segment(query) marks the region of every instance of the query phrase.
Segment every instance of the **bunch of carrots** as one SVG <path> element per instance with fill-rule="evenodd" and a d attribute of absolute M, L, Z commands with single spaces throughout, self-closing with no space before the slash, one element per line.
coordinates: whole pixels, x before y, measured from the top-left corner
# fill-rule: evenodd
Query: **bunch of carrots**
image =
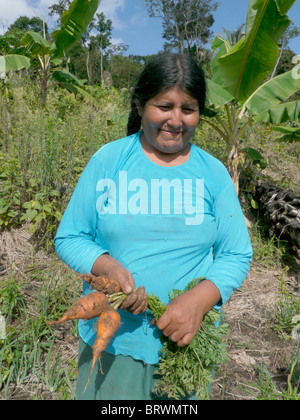
<path fill-rule="evenodd" d="M 88 385 L 97 359 L 99 359 L 101 373 L 101 354 L 104 351 L 120 325 L 120 316 L 117 310 L 127 298 L 128 299 L 135 301 L 134 291 L 129 295 L 125 294 L 116 280 L 104 276 L 82 275 L 78 276 L 86 281 L 94 291 L 78 299 L 66 312 L 59 320 L 55 321 L 46 320 L 49 325 L 56 325 L 71 320 L 79 319 L 88 320 L 98 318 L 97 333 L 95 341 L 92 348 L 93 356 L 91 371 L 84 392 Z M 213 330 L 209 335 L 217 346 L 210 350 L 208 342 L 200 347 L 196 345 L 196 352 L 204 352 L 206 359 L 209 352 L 213 352 L 214 363 L 218 361 L 216 355 L 220 354 L 220 362 L 223 361 L 222 357 L 223 350 L 221 344 L 220 338 L 214 336 L 216 330 L 214 323 L 208 322 L 207 325 L 210 329 L 213 324 Z M 164 347 L 161 357 L 161 369 L 165 376 L 170 376 L 174 367 L 173 356 L 178 357 L 181 355 L 179 347 L 173 354 L 166 353 L 169 347 Z M 148 308 L 156 319 L 160 317 L 167 307 L 162 303 L 158 297 L 153 295 L 148 297 Z M 198 377 L 203 375 L 198 372 L 196 375 L 194 387 L 191 391 L 199 387 Z M 185 290 L 192 287 L 204 278 L 194 279 Z M 186 376 L 186 372 L 183 372 L 182 377 L 176 379 L 179 385 Z M 164 389 L 159 382 L 158 384 L 163 390 L 169 388 L 169 384 L 164 384 Z M 174 290 L 175 294 L 173 297 L 170 293 L 170 298 L 174 297 L 177 293 L 183 292 Z M 204 373 L 205 371 L 201 363 L 201 372 Z M 194 355 L 195 351 L 191 345 L 192 350 L 191 354 Z M 180 385 L 183 389 L 187 388 L 184 384 Z M 220 331 L 220 336 L 227 331 Z M 192 357 L 185 351 L 189 358 Z M 169 358 L 171 362 L 168 364 Z M 196 362 L 192 361 L 193 365 Z M 166 365 L 168 370 L 166 372 Z"/>
<path fill-rule="evenodd" d="M 99 359 L 101 369 L 101 362 L 100 358 L 102 353 L 105 349 L 120 325 L 120 315 L 116 310 L 128 296 L 122 292 L 119 283 L 115 280 L 104 276 L 82 275 L 78 275 L 87 282 L 94 291 L 78 299 L 65 313 L 58 321 L 51 321 L 47 320 L 48 325 L 57 325 L 67 321 L 77 319 L 88 320 L 98 318 L 97 331 L 97 336 L 92 348 L 93 352 L 93 358 L 91 371 L 85 390 L 88 385 L 97 359 Z"/>

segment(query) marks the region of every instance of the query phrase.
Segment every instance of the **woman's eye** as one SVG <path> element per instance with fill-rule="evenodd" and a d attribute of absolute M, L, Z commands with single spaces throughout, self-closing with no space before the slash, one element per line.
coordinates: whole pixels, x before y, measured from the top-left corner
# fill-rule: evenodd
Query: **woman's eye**
<path fill-rule="evenodd" d="M 169 106 L 165 105 L 159 105 L 158 107 L 162 110 L 168 110 L 171 108 Z"/>
<path fill-rule="evenodd" d="M 185 113 L 191 113 L 195 112 L 195 109 L 189 108 L 184 108 L 183 111 Z"/>

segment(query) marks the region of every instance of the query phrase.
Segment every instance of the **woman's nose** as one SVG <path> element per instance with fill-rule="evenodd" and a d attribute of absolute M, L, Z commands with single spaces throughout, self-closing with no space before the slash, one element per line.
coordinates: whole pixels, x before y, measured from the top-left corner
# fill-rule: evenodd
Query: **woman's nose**
<path fill-rule="evenodd" d="M 175 128 L 180 128 L 182 125 L 182 114 L 181 109 L 172 109 L 170 117 L 168 121 L 168 124 Z"/>

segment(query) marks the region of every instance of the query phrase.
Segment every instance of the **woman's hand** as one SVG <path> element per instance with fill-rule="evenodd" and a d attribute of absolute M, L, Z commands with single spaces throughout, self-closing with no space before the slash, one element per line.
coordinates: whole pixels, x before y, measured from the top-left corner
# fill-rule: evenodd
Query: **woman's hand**
<path fill-rule="evenodd" d="M 167 305 L 166 310 L 162 316 L 157 320 L 156 325 L 162 332 L 166 336 L 171 340 L 177 343 L 180 348 L 189 344 L 196 334 L 202 321 L 203 317 L 221 298 L 220 293 L 216 286 L 208 280 L 204 280 L 192 289 L 175 298 Z"/>
<path fill-rule="evenodd" d="M 124 293 L 129 295 L 124 301 L 120 307 L 120 309 L 125 309 L 136 315 L 143 312 L 147 309 L 147 295 L 143 286 L 136 289 L 135 283 L 132 275 L 130 271 L 126 269 L 123 265 L 113 258 L 106 254 L 102 254 L 95 262 L 92 269 L 92 273 L 95 275 L 104 275 L 113 279 L 119 282 L 121 288 Z"/>

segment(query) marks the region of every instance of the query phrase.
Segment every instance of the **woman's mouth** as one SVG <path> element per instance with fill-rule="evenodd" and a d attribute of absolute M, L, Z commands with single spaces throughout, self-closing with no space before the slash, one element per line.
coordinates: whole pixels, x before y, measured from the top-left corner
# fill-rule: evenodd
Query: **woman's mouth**
<path fill-rule="evenodd" d="M 183 133 L 183 131 L 181 130 L 173 130 L 161 129 L 161 131 L 169 135 L 178 135 Z"/>

